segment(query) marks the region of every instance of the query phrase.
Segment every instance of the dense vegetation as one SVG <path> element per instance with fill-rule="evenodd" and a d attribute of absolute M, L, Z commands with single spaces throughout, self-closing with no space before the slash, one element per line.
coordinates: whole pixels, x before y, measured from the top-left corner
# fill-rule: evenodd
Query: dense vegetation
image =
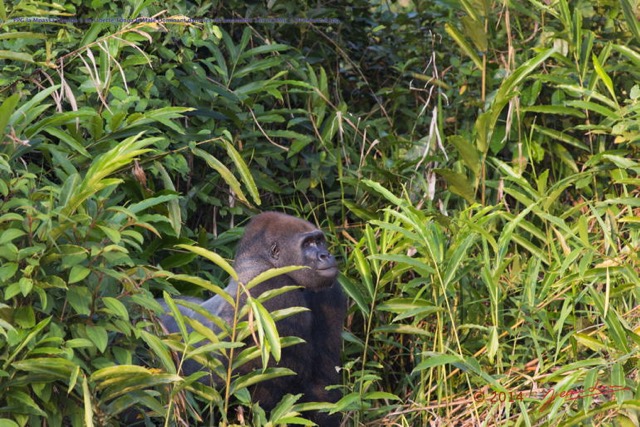
<path fill-rule="evenodd" d="M 0 5 L 0 426 L 114 425 L 132 408 L 145 409 L 147 425 L 305 425 L 303 408 L 292 395 L 269 415 L 250 402 L 246 386 L 281 373 L 274 369 L 234 378 L 209 353 L 235 354 L 236 366 L 256 357 L 275 358 L 292 339 L 278 337 L 272 320 L 291 313 L 266 313 L 257 299 L 245 311 L 253 314 L 216 334 L 200 329 L 190 335 L 181 316 L 182 337 L 164 335 L 155 322 L 162 297 L 176 314 L 174 296 L 217 293 L 234 273 L 229 262 L 245 219 L 262 210 L 278 210 L 304 217 L 324 227 L 344 267 L 340 281 L 351 300 L 344 335 L 342 401 L 315 406 L 344 413 L 344 425 L 638 425 L 640 421 L 640 227 L 640 11 L 637 0 L 492 2 L 487 0 L 303 2 L 280 0 L 251 5 L 240 2 L 117 1 L 111 2 L 8 0 Z M 208 364 L 226 385 L 215 389 L 181 376 L 175 366 L 192 357 Z M 257 337 L 257 347 L 238 348 L 250 333 Z"/>

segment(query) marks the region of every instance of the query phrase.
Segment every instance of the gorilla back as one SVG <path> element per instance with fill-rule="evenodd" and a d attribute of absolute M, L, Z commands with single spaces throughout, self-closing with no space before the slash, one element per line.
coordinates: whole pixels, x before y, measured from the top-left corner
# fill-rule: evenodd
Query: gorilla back
<path fill-rule="evenodd" d="M 272 409 L 286 393 L 303 393 L 302 401 L 336 402 L 340 396 L 339 390 L 326 390 L 327 386 L 339 384 L 339 376 L 336 368 L 340 365 L 341 332 L 346 312 L 346 299 L 336 279 L 338 272 L 337 263 L 327 249 L 323 233 L 307 221 L 281 213 L 265 212 L 254 217 L 245 228 L 245 232 L 238 245 L 234 266 L 241 284 L 245 284 L 262 272 L 274 268 L 290 266 L 303 266 L 307 267 L 264 281 L 250 290 L 251 296 L 256 297 L 265 292 L 292 285 L 302 288 L 278 295 L 264 302 L 265 308 L 271 312 L 292 307 L 301 307 L 309 309 L 280 320 L 276 325 L 280 336 L 293 336 L 301 338 L 306 342 L 283 348 L 279 363 L 271 362 L 270 366 L 284 367 L 293 370 L 298 375 L 281 377 L 259 383 L 251 389 L 252 399 L 267 410 Z M 217 295 L 210 299 L 197 302 L 200 307 L 228 322 L 233 322 L 234 308 L 222 297 Z M 313 413 L 307 417 L 322 427 L 339 426 L 339 415 L 329 416 L 323 413 Z M 178 306 L 183 316 L 192 318 L 218 332 L 218 328 L 214 322 L 190 309 Z M 160 320 L 169 332 L 179 332 L 175 320 L 166 314 Z M 197 363 L 190 361 L 183 366 L 184 374 L 189 375 L 204 368 Z M 224 291 L 235 298 L 238 291 L 238 283 L 232 280 Z M 250 363 L 238 369 L 238 374 L 244 374 L 258 366 Z M 239 310 L 246 300 L 245 292 L 240 292 Z"/>

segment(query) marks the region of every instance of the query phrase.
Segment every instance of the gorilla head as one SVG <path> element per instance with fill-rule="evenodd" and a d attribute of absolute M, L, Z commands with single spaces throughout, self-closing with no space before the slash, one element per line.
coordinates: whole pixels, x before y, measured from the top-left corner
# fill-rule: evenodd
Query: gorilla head
<path fill-rule="evenodd" d="M 309 268 L 297 270 L 288 274 L 292 281 L 310 291 L 317 291 L 332 286 L 338 274 L 337 264 L 334 257 L 327 251 L 326 241 L 323 233 L 310 223 L 301 219 L 277 212 L 265 212 L 254 217 L 245 228 L 245 233 L 238 246 L 235 262 L 235 268 L 240 276 L 240 280 L 246 283 L 252 278 L 247 276 L 254 274 L 258 274 L 270 268 L 274 268 L 290 266 L 305 266 Z"/>

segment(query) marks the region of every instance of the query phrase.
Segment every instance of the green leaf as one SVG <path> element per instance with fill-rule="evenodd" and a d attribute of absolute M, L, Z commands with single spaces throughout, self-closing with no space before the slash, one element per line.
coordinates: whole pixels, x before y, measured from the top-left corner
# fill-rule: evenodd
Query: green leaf
<path fill-rule="evenodd" d="M 68 283 L 71 284 L 79 282 L 86 278 L 91 272 L 90 269 L 82 265 L 74 265 L 70 270 Z"/>
<path fill-rule="evenodd" d="M 488 41 L 483 22 L 485 20 L 476 20 L 469 16 L 464 16 L 460 20 L 464 28 L 466 37 L 471 40 L 474 45 L 475 45 L 476 49 L 482 52 L 486 52 L 488 48 Z"/>
<path fill-rule="evenodd" d="M 68 381 L 73 373 L 76 369 L 77 365 L 71 361 L 63 358 L 51 357 L 45 357 L 41 358 L 32 358 L 12 363 L 13 368 L 60 379 L 64 381 Z"/>
<path fill-rule="evenodd" d="M 159 359 L 164 370 L 171 374 L 176 374 L 176 367 L 172 357 L 171 353 L 163 343 L 158 337 L 146 331 L 140 331 L 141 337 L 153 352 Z M 131 367 L 136 369 L 141 367 L 135 366 L 137 367 Z"/>
<path fill-rule="evenodd" d="M 188 275 L 184 274 L 178 274 L 168 277 L 172 280 L 178 280 L 183 281 L 194 284 L 205 289 L 223 297 L 231 306 L 235 305 L 234 299 L 221 287 L 210 281 L 197 276 Z"/>
<path fill-rule="evenodd" d="M 404 334 L 411 335 L 427 337 L 431 333 L 427 331 L 424 328 L 416 326 L 396 324 L 386 325 L 380 326 L 374 329 L 374 333 L 391 334 Z"/>
<path fill-rule="evenodd" d="M 258 300 L 252 298 L 248 298 L 248 302 L 253 310 L 254 316 L 258 326 L 259 335 L 266 338 L 266 342 L 262 345 L 261 349 L 269 349 L 276 362 L 279 362 L 281 357 L 281 348 L 279 334 L 272 316 Z M 263 356 L 263 366 L 267 366 L 268 361 L 268 357 Z"/>
<path fill-rule="evenodd" d="M 379 255 L 370 255 L 368 258 L 371 260 L 379 260 L 388 261 L 392 263 L 396 263 L 410 267 L 422 275 L 427 276 L 435 272 L 435 270 L 423 259 L 419 258 L 415 258 L 407 255 L 401 254 L 383 254 Z M 375 224 L 372 221 L 371 224 Z"/>
<path fill-rule="evenodd" d="M 62 255 L 61 259 L 63 268 L 68 268 L 72 266 L 76 265 L 84 261 L 89 258 L 89 253 L 87 249 L 81 246 L 69 244 L 59 244 L 59 250 Z"/>
<path fill-rule="evenodd" d="M 238 277 L 237 272 L 233 268 L 230 263 L 223 258 L 219 255 L 213 252 L 203 248 L 196 246 L 183 244 L 179 244 L 175 247 L 190 251 L 208 259 L 220 267 L 229 274 L 232 279 L 237 281 Z"/>
<path fill-rule="evenodd" d="M 173 130 L 179 134 L 184 134 L 184 129 L 171 119 L 182 118 L 184 112 L 194 111 L 194 108 L 186 107 L 165 107 L 157 109 L 151 109 L 143 114 L 132 114 L 127 120 L 130 126 L 140 126 L 155 122 L 159 122 Z"/>
<path fill-rule="evenodd" d="M 139 202 L 130 205 L 127 208 L 130 213 L 137 214 L 143 212 L 152 207 L 157 206 L 170 201 L 175 200 L 179 200 L 179 194 L 163 194 L 158 196 L 145 199 Z"/>
<path fill-rule="evenodd" d="M 45 99 L 49 97 L 52 93 L 60 88 L 60 85 L 54 85 L 43 90 L 39 92 L 34 96 L 29 99 L 28 101 L 21 105 L 18 109 L 14 111 L 9 120 L 8 124 L 15 127 L 17 123 L 27 117 L 29 112 L 33 109 Z"/>
<path fill-rule="evenodd" d="M 611 78 L 607 75 L 600 62 L 597 56 L 593 54 L 592 60 L 597 74 L 603 82 L 610 95 L 612 100 L 615 101 L 617 100 L 614 87 Z"/>
<path fill-rule="evenodd" d="M 2 369 L 6 370 L 8 366 L 12 364 L 16 357 L 39 333 L 48 325 L 52 318 L 50 317 L 44 319 L 35 326 L 16 348 L 9 358 L 8 357 L 3 365 Z"/>
<path fill-rule="evenodd" d="M 18 390 L 13 390 L 7 397 L 10 407 L 12 406 L 16 407 L 16 412 L 20 414 L 27 414 L 40 416 L 45 417 L 48 415 L 44 412 L 30 395 L 22 391 Z"/>
<path fill-rule="evenodd" d="M 65 346 L 69 348 L 87 348 L 94 347 L 94 344 L 89 340 L 85 338 L 74 338 L 76 339 L 71 339 L 66 341 Z"/>
<path fill-rule="evenodd" d="M 631 61 L 635 66 L 640 66 L 640 52 L 634 49 L 624 45 L 618 44 L 614 44 L 612 47 Z"/>
<path fill-rule="evenodd" d="M 67 300 L 72 307 L 78 314 L 83 315 L 89 315 L 91 312 L 89 307 L 92 301 L 92 297 L 87 287 L 74 286 L 70 286 L 67 295 Z"/>
<path fill-rule="evenodd" d="M 598 101 L 616 110 L 620 108 L 618 104 L 616 99 L 612 99 L 597 91 L 581 86 L 565 84 L 559 84 L 556 88 L 566 91 L 573 96 L 579 96 L 589 100 L 593 99 Z M 567 105 L 577 105 L 575 104 L 581 101 L 570 101 L 572 100 L 566 102 Z"/>
<path fill-rule="evenodd" d="M 268 53 L 281 52 L 292 49 L 290 48 L 292 47 L 286 44 L 272 43 L 274 44 L 264 44 L 248 50 L 244 52 L 240 55 L 239 59 L 245 61 L 250 61 L 255 56 L 263 55 Z"/>
<path fill-rule="evenodd" d="M 629 169 L 638 167 L 638 163 L 631 159 L 624 157 L 616 155 L 610 154 L 603 154 L 602 157 L 610 161 L 618 167 L 624 169 Z"/>
<path fill-rule="evenodd" d="M 7 213 L 5 214 L 0 216 L 0 223 L 6 222 L 19 221 L 23 221 L 24 219 L 25 218 L 21 215 L 16 213 Z"/>
<path fill-rule="evenodd" d="M 360 182 L 388 200 L 394 205 L 399 207 L 406 206 L 406 201 L 396 196 L 391 192 L 377 182 L 365 179 Z"/>
<path fill-rule="evenodd" d="M 179 198 L 171 177 L 164 167 L 160 162 L 154 162 L 154 165 L 158 170 L 165 188 L 175 193 L 174 198 L 167 200 L 168 206 L 168 217 L 176 236 L 180 236 L 182 227 L 182 214 L 179 202 Z"/>
<path fill-rule="evenodd" d="M 252 73 L 254 73 L 268 69 L 275 68 L 281 64 L 281 58 L 277 57 L 271 57 L 260 59 L 256 58 L 252 60 L 245 66 L 234 73 L 234 78 L 238 79 Z"/>
<path fill-rule="evenodd" d="M 273 422 L 284 423 L 284 418 L 290 416 L 291 411 L 294 411 L 294 405 L 302 396 L 302 394 L 290 395 L 292 394 L 286 394 L 281 400 L 274 409 L 270 413 Z"/>
<path fill-rule="evenodd" d="M 636 40 L 636 45 L 640 44 L 640 24 L 638 18 L 638 5 L 637 1 L 629 0 L 620 0 L 622 7 L 623 13 L 628 27 L 632 34 Z"/>
<path fill-rule="evenodd" d="M 91 159 L 93 157 L 91 155 L 83 145 L 82 147 L 81 141 L 77 139 L 72 135 L 58 128 L 50 127 L 46 127 L 43 131 L 65 143 L 70 148 L 87 159 Z"/>
<path fill-rule="evenodd" d="M 573 137 L 565 132 L 559 131 L 552 129 L 539 125 L 533 125 L 532 128 L 552 138 L 566 143 L 580 149 L 585 151 L 589 151 L 588 147 L 578 139 Z"/>
<path fill-rule="evenodd" d="M 91 376 L 91 380 L 96 383 L 97 390 L 102 390 L 101 399 L 108 401 L 114 399 L 119 396 L 141 390 L 178 383 L 182 382 L 182 378 L 174 374 L 170 374 L 160 373 L 155 370 L 148 369 L 139 366 L 125 365 L 119 365 L 101 369 L 97 371 Z"/>
<path fill-rule="evenodd" d="M 13 113 L 17 105 L 20 98 L 19 94 L 17 93 L 10 96 L 4 101 L 0 107 L 0 141 L 4 140 L 5 129 L 8 123 L 9 119 Z"/>
<path fill-rule="evenodd" d="M 68 218 L 83 202 L 101 190 L 109 186 L 119 184 L 122 180 L 112 179 L 107 179 L 107 177 L 128 165 L 132 162 L 134 158 L 151 150 L 145 147 L 152 144 L 162 139 L 160 138 L 150 138 L 139 140 L 142 132 L 125 140 L 118 144 L 110 150 L 94 159 L 83 180 L 72 190 L 67 203 L 61 213 Z M 54 238 L 58 236 L 54 234 Z"/>
<path fill-rule="evenodd" d="M 0 282 L 5 282 L 14 276 L 17 271 L 19 266 L 18 263 L 14 262 L 4 262 L 0 267 Z"/>
<path fill-rule="evenodd" d="M 184 317 L 172 298 L 165 290 L 163 293 L 163 298 L 178 327 L 180 331 L 184 341 L 188 341 L 188 331 L 184 322 Z"/>
<path fill-rule="evenodd" d="M 198 148 L 192 148 L 193 154 L 205 160 L 208 165 L 215 170 L 220 175 L 230 188 L 240 200 L 248 204 L 249 204 L 240 186 L 239 182 L 227 167 L 220 162 L 220 161 L 210 154 L 203 150 Z"/>
<path fill-rule="evenodd" d="M 370 311 L 369 304 L 370 299 L 367 295 L 368 291 L 366 291 L 359 281 L 353 281 L 347 278 L 346 276 L 340 275 L 338 280 L 342 288 L 351 299 L 355 302 L 359 309 L 365 316 L 369 316 Z"/>
<path fill-rule="evenodd" d="M 473 172 L 475 176 L 478 176 L 480 172 L 481 166 L 480 154 L 474 144 L 459 135 L 455 135 L 448 138 L 447 141 L 451 143 L 459 153 L 466 166 Z"/>
<path fill-rule="evenodd" d="M 98 225 L 98 229 L 99 227 L 103 232 L 113 243 L 117 244 L 121 241 L 121 236 L 118 230 L 106 226 Z"/>
<path fill-rule="evenodd" d="M 287 267 L 272 268 L 261 273 L 252 279 L 246 284 L 246 288 L 250 289 L 257 285 L 270 279 L 291 272 L 302 269 L 310 268 L 306 266 L 285 266 Z"/>
<path fill-rule="evenodd" d="M 362 397 L 358 392 L 353 392 L 344 396 L 335 404 L 336 408 L 340 411 L 344 411 L 353 410 L 361 403 Z"/>
<path fill-rule="evenodd" d="M 32 55 L 26 53 L 22 53 L 3 50 L 0 50 L 0 59 L 25 62 L 30 63 L 34 63 Z"/>
<path fill-rule="evenodd" d="M 476 136 L 476 144 L 478 148 L 482 153 L 486 153 L 496 127 L 496 124 L 504 108 L 512 98 L 518 94 L 518 86 L 523 83 L 526 78 L 545 61 L 556 52 L 556 48 L 546 50 L 525 62 L 503 81 L 495 95 L 494 99 L 488 110 L 480 115 L 476 121 L 474 128 L 474 132 Z"/>
<path fill-rule="evenodd" d="M 28 32 L 19 31 L 15 32 L 0 34 L 0 40 L 19 39 L 47 39 L 48 37 L 47 35 L 42 33 Z M 0 21 L 6 20 L 6 16 L 4 8 L 4 2 L 0 0 Z"/>
<path fill-rule="evenodd" d="M 373 301 L 375 297 L 375 283 L 374 285 L 371 269 L 369 264 L 365 258 L 363 252 L 359 247 L 355 246 L 353 249 L 353 256 L 355 263 L 356 270 L 358 271 L 359 276 L 364 284 L 365 288 L 368 292 L 367 299 Z"/>
<path fill-rule="evenodd" d="M 284 368 L 268 368 L 263 371 L 254 371 L 238 378 L 231 384 L 230 393 L 232 394 L 239 390 L 264 381 L 284 376 L 297 375 L 294 371 Z"/>
<path fill-rule="evenodd" d="M 86 376 L 83 375 L 82 387 L 83 393 L 84 413 L 85 427 L 93 427 L 93 407 L 92 396 Z"/>
<path fill-rule="evenodd" d="M 388 311 L 398 314 L 393 320 L 394 323 L 404 319 L 412 317 L 423 318 L 426 316 L 434 313 L 443 311 L 442 308 L 435 306 L 427 301 L 422 299 L 406 298 L 393 298 L 383 303 L 378 305 L 377 310 Z"/>
<path fill-rule="evenodd" d="M 32 138 L 43 130 L 50 130 L 66 139 L 66 138 L 70 138 L 74 141 L 76 141 L 72 148 L 79 146 L 77 151 L 81 154 L 87 151 L 73 137 L 64 131 L 56 132 L 59 129 L 64 129 L 65 125 L 72 125 L 79 121 L 90 121 L 97 113 L 94 109 L 88 108 L 84 108 L 81 110 L 54 114 L 39 120 L 25 129 L 24 133 L 28 138 Z M 66 133 L 67 137 L 63 137 Z"/>
<path fill-rule="evenodd" d="M 203 325 L 201 322 L 195 319 L 186 317 L 185 319 L 189 324 L 193 330 L 201 334 L 207 340 L 214 344 L 219 343 L 220 341 L 217 336 L 215 331 L 208 326 Z M 202 350 L 204 346 L 199 348 L 191 354 L 195 354 Z M 213 317 L 214 315 L 208 312 L 206 313 L 208 317 Z M 182 301 L 178 300 L 178 304 Z M 206 353 L 210 353 L 209 349 Z"/>
<path fill-rule="evenodd" d="M 470 234 L 464 238 L 461 242 L 457 242 L 450 248 L 454 251 L 451 253 L 447 253 L 447 262 L 443 279 L 443 283 L 446 289 L 458 276 L 457 275 L 460 271 L 465 261 L 469 258 L 468 253 L 470 246 L 474 244 L 478 237 L 476 234 Z"/>
<path fill-rule="evenodd" d="M 100 369 L 94 372 L 90 377 L 91 381 L 98 383 L 102 383 L 107 380 L 126 377 L 151 375 L 150 369 L 137 365 L 119 365 L 117 366 L 112 366 Z"/>
<path fill-rule="evenodd" d="M 460 32 L 458 29 L 448 23 L 445 23 L 445 30 L 453 39 L 463 51 L 474 63 L 478 69 L 483 70 L 483 64 L 480 58 L 471 46 L 467 40 Z"/>
<path fill-rule="evenodd" d="M 106 330 L 104 327 L 96 325 L 86 325 L 86 332 L 88 337 L 96 346 L 98 350 L 102 353 L 105 351 L 108 343 L 108 335 Z"/>
<path fill-rule="evenodd" d="M 233 161 L 239 173 L 244 184 L 247 188 L 254 202 L 259 206 L 261 203 L 259 192 L 249 168 L 242 158 L 240 154 L 230 142 L 231 136 L 226 130 L 225 134 L 229 140 L 225 139 L 224 142 L 228 155 Z"/>
<path fill-rule="evenodd" d="M 475 203 L 475 191 L 473 186 L 464 175 L 454 171 L 445 169 L 434 169 L 434 172 L 438 175 L 444 178 L 450 191 L 464 198 L 467 202 L 471 204 Z"/>
<path fill-rule="evenodd" d="M 0 233 L 0 245 L 3 245 L 14 240 L 15 239 L 25 235 L 27 233 L 26 232 L 20 229 L 11 228 L 6 230 L 5 230 Z"/>
<path fill-rule="evenodd" d="M 598 339 L 594 337 L 587 334 L 580 333 L 576 333 L 571 335 L 576 339 L 577 343 L 582 345 L 586 347 L 595 352 L 607 351 L 608 350 L 607 346 Z"/>
<path fill-rule="evenodd" d="M 560 144 L 553 144 L 553 150 L 558 158 L 570 168 L 573 172 L 578 173 L 579 169 L 577 165 L 571 152 L 566 149 L 565 147 Z"/>
<path fill-rule="evenodd" d="M 102 297 L 102 301 L 107 309 L 112 313 L 128 322 L 129 320 L 129 314 L 124 304 L 119 300 L 115 298 L 111 297 Z"/>
<path fill-rule="evenodd" d="M 566 106 L 572 106 L 595 112 L 605 117 L 614 119 L 618 117 L 618 114 L 614 111 L 600 104 L 593 102 L 577 100 L 570 100 L 566 102 Z"/>
<path fill-rule="evenodd" d="M 459 356 L 455 355 L 441 354 L 427 354 L 428 358 L 420 363 L 413 369 L 412 374 L 416 372 L 428 369 L 439 366 L 462 362 L 464 359 Z"/>
<path fill-rule="evenodd" d="M 374 391 L 376 392 L 371 392 L 364 395 L 363 398 L 367 400 L 373 400 L 377 399 L 392 400 L 401 401 L 403 400 L 399 397 L 391 393 L 380 391 Z"/>
<path fill-rule="evenodd" d="M 547 105 L 536 105 L 522 108 L 522 112 L 527 112 L 547 114 L 562 115 L 572 116 L 580 118 L 585 118 L 586 116 L 583 112 L 577 109 L 565 106 Z"/>
<path fill-rule="evenodd" d="M 24 297 L 28 296 L 33 288 L 33 279 L 32 279 L 28 277 L 23 277 L 19 279 L 19 287 L 20 291 Z"/>

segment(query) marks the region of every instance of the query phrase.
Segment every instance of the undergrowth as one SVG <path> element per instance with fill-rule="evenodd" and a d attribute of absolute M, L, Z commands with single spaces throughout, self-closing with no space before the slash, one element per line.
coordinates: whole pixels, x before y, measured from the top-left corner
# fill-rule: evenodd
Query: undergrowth
<path fill-rule="evenodd" d="M 279 314 L 238 307 L 248 316 L 217 336 L 187 321 L 198 332 L 167 337 L 154 320 L 163 312 L 159 297 L 176 313 L 174 296 L 218 293 L 234 273 L 229 264 L 244 220 L 260 210 L 279 210 L 310 219 L 325 229 L 344 270 L 339 281 L 351 299 L 344 332 L 342 400 L 321 407 L 342 413 L 345 425 L 638 425 L 639 263 L 640 24 L 637 1 L 409 2 L 352 1 L 349 6 L 282 0 L 261 4 L 168 1 L 159 6 L 145 1 L 107 3 L 99 11 L 77 2 L 0 2 L 0 424 L 4 426 L 119 425 L 133 407 L 145 413 L 136 420 L 149 425 L 305 425 L 304 406 L 288 395 L 270 415 L 251 402 L 246 386 L 279 373 L 259 370 L 243 378 L 221 371 L 216 354 L 233 353 L 245 337 L 261 329 L 260 339 L 239 360 L 274 357 L 283 344 L 272 326 Z M 224 388 L 212 388 L 180 375 L 180 362 L 194 357 L 223 379 Z M 211 16 L 242 17 L 242 22 L 215 23 Z M 303 26 L 285 22 L 295 12 L 307 20 Z M 264 16 L 284 18 L 284 22 L 258 22 Z"/>

